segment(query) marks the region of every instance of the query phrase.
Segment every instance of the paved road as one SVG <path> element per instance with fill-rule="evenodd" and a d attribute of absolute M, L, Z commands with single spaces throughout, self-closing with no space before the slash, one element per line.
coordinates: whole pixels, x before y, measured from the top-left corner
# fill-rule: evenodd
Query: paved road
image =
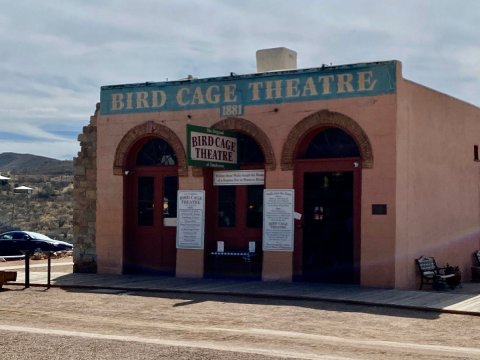
<path fill-rule="evenodd" d="M 251 359 L 480 359 L 480 317 L 407 310 L 306 301 L 298 301 L 207 295 L 131 292 L 108 290 L 70 290 L 35 288 L 25 289 L 8 285 L 0 294 L 0 358 L 14 359 Z"/>

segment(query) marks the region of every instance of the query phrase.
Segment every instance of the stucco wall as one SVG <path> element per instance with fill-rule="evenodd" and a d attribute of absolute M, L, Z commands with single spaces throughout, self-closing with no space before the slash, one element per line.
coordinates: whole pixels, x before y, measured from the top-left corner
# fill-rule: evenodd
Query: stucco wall
<path fill-rule="evenodd" d="M 397 162 L 397 204 L 396 267 L 395 286 L 401 288 L 411 288 L 416 286 L 418 276 L 414 260 L 422 255 L 434 256 L 440 265 L 447 263 L 461 266 L 464 281 L 470 279 L 471 253 L 479 247 L 480 213 L 479 215 L 480 201 L 479 187 L 480 181 L 480 163 L 473 161 L 473 146 L 480 143 L 480 109 L 476 107 L 407 80 L 398 82 Z"/>
<path fill-rule="evenodd" d="M 394 287 L 395 228 L 396 205 L 395 190 L 396 173 L 395 162 L 396 145 L 395 136 L 395 111 L 396 105 L 394 95 L 376 102 L 378 106 L 369 108 L 372 113 L 368 114 L 368 121 L 361 125 L 367 133 L 372 144 L 374 163 L 372 169 L 364 169 L 362 173 L 362 191 L 361 272 L 361 284 L 367 286 L 373 286 Z M 383 215 L 373 215 L 371 206 L 375 204 L 387 205 L 387 213 Z"/>
<path fill-rule="evenodd" d="M 269 137 L 274 154 L 276 166 L 275 170 L 267 170 L 266 177 L 267 188 L 291 188 L 293 183 L 293 171 L 281 171 L 280 164 L 283 147 L 290 131 L 300 121 L 310 115 L 322 110 L 327 110 L 340 113 L 349 117 L 361 127 L 367 135 L 372 145 L 374 162 L 373 168 L 363 170 L 362 188 L 361 255 L 361 283 L 365 285 L 393 286 L 394 280 L 394 255 L 395 177 L 395 95 L 389 95 L 334 100 L 247 107 L 242 118 L 252 122 Z M 97 251 L 99 272 L 121 272 L 123 255 L 123 175 L 114 175 L 112 167 L 116 150 L 124 135 L 134 127 L 149 121 L 164 125 L 174 131 L 186 148 L 186 137 L 185 124 L 190 123 L 203 126 L 212 126 L 222 119 L 215 110 L 188 111 L 108 116 L 98 116 L 98 169 L 97 186 L 99 190 L 97 204 Z M 264 267 L 268 273 L 263 275 L 265 279 L 286 279 L 292 268 L 292 263 L 282 264 L 273 253 L 264 258 L 268 263 Z M 201 178 L 192 178 L 193 168 L 189 168 L 189 178 L 180 178 L 180 188 L 201 188 Z M 376 216 L 371 214 L 371 205 L 377 203 L 388 204 L 388 215 Z M 182 260 L 177 253 L 177 259 L 183 264 Z M 188 272 L 182 264 L 182 272 Z"/>
<path fill-rule="evenodd" d="M 401 64 L 396 62 L 397 90 L 395 94 L 251 106 L 245 106 L 243 115 L 238 119 L 220 117 L 218 109 L 113 115 L 101 115 L 97 112 L 81 138 L 82 150 L 76 163 L 76 200 L 80 207 L 76 210 L 78 242 L 85 251 L 81 254 L 76 249 L 75 261 L 77 265 L 86 260 L 96 261 L 99 272 L 121 273 L 123 265 L 124 217 L 124 174 L 115 156 L 124 136 L 137 126 L 152 123 L 167 127 L 179 139 L 179 148 L 186 150 L 186 124 L 211 127 L 244 124 L 266 142 L 259 145 L 270 148 L 273 154 L 266 170 L 266 188 L 292 188 L 294 183 L 293 167 L 284 166 L 284 146 L 296 125 L 314 114 L 325 113 L 338 114 L 349 119 L 365 133 L 372 152 L 372 163 L 362 170 L 361 213 L 361 285 L 414 289 L 418 278 L 414 260 L 422 255 L 434 255 L 440 264 L 449 263 L 460 266 L 465 280 L 469 279 L 472 252 L 480 247 L 480 163 L 473 160 L 473 147 L 480 144 L 480 109 L 402 78 Z M 292 273 L 292 254 L 270 252 L 264 255 L 263 280 L 289 280 Z M 203 276 L 203 250 L 177 251 L 177 276 Z M 203 189 L 202 171 L 188 167 L 188 175 L 182 172 L 179 181 L 179 189 Z M 372 204 L 385 204 L 388 212 L 383 215 L 372 215 Z M 87 209 L 84 219 L 82 209 Z"/>

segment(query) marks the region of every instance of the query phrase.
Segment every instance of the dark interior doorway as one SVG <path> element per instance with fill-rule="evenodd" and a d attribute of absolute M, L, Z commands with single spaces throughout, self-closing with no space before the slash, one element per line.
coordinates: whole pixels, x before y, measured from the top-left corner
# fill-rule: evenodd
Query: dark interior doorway
<path fill-rule="evenodd" d="M 342 283 L 352 283 L 354 279 L 354 229 L 353 222 L 354 210 L 353 181 L 353 172 L 344 172 L 304 172 L 304 190 L 303 197 L 304 209 L 303 250 L 303 280 L 312 281 Z"/>
<path fill-rule="evenodd" d="M 294 184 L 296 201 L 296 208 L 303 212 L 303 219 L 297 223 L 295 235 L 294 266 L 294 279 L 309 281 L 336 283 L 352 283 L 356 284 L 360 283 L 361 201 L 361 188 L 362 164 L 359 148 L 353 137 L 343 129 L 330 127 L 313 130 L 305 135 L 296 152 Z"/>

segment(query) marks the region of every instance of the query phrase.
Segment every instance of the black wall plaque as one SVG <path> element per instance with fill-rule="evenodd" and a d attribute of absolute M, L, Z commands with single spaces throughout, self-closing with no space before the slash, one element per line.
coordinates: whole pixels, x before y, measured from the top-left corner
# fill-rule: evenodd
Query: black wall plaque
<path fill-rule="evenodd" d="M 386 215 L 387 213 L 387 205 L 385 204 L 372 204 L 372 215 Z"/>

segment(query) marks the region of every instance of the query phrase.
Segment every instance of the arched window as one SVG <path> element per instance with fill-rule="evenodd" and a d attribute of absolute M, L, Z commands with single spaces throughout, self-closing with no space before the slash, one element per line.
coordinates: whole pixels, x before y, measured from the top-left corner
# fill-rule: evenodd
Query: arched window
<path fill-rule="evenodd" d="M 140 150 L 137 155 L 136 164 L 138 166 L 160 166 L 177 165 L 177 160 L 176 155 L 172 147 L 164 140 L 160 138 L 158 138 L 147 141 Z"/>
<path fill-rule="evenodd" d="M 238 149 L 238 161 L 240 165 L 245 164 L 265 163 L 265 158 L 263 152 L 260 147 L 254 139 L 249 136 L 242 133 L 237 133 Z"/>
<path fill-rule="evenodd" d="M 360 153 L 357 145 L 353 138 L 341 129 L 335 128 L 328 128 L 314 136 L 306 148 L 305 152 L 299 157 L 302 159 L 336 158 L 355 157 L 359 157 Z"/>

